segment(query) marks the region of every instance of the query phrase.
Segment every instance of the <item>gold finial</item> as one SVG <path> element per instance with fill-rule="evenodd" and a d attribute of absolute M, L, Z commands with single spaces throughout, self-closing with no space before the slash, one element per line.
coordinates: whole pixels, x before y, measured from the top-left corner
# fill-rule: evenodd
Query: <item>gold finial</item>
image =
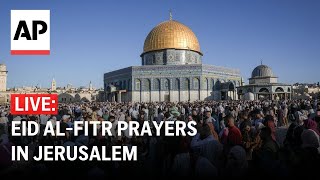
<path fill-rule="evenodd" d="M 172 20 L 172 12 L 170 8 L 169 13 L 169 20 Z"/>

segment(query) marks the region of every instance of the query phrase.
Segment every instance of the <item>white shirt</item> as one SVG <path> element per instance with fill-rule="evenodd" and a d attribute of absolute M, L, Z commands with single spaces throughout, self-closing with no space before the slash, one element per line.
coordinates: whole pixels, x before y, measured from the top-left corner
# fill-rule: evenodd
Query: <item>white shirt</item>
<path fill-rule="evenodd" d="M 40 124 L 42 125 L 46 125 L 47 122 L 49 118 L 47 115 L 40 115 Z"/>
<path fill-rule="evenodd" d="M 120 115 L 118 121 L 125 121 L 125 114 L 124 113 L 120 113 Z"/>
<path fill-rule="evenodd" d="M 112 136 L 117 137 L 117 126 L 118 122 L 116 119 L 112 124 L 112 126 L 110 130 L 110 131 L 112 135 Z"/>
<path fill-rule="evenodd" d="M 132 116 L 132 118 L 138 119 L 139 112 L 137 110 L 133 110 L 131 114 Z"/>

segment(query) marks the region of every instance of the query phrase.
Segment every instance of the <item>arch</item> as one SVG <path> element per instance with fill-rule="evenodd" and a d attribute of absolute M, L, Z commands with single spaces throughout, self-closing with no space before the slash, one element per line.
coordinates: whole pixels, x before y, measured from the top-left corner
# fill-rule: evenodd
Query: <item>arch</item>
<path fill-rule="evenodd" d="M 75 100 L 78 101 L 82 100 L 81 99 L 80 95 L 78 94 L 75 95 Z"/>
<path fill-rule="evenodd" d="M 141 80 L 140 79 L 136 79 L 135 82 L 135 90 L 140 91 L 141 89 Z"/>
<path fill-rule="evenodd" d="M 212 81 L 212 91 L 216 90 L 215 89 L 215 80 L 214 79 L 210 80 Z"/>
<path fill-rule="evenodd" d="M 190 90 L 190 82 L 189 78 L 185 78 L 184 81 L 184 87 L 186 90 Z"/>
<path fill-rule="evenodd" d="M 176 78 L 174 83 L 174 87 L 176 90 L 180 90 L 180 80 L 177 78 Z"/>
<path fill-rule="evenodd" d="M 86 97 L 82 97 L 81 100 L 83 102 L 90 102 Z"/>
<path fill-rule="evenodd" d="M 179 91 L 177 93 L 178 98 L 176 99 L 179 101 L 181 101 L 180 94 L 180 87 L 181 87 L 180 83 L 180 79 L 178 78 L 177 77 L 174 81 L 174 86 L 175 90 Z"/>
<path fill-rule="evenodd" d="M 229 82 L 229 85 L 228 90 L 230 91 L 234 91 L 235 90 L 235 86 L 233 82 Z"/>
<path fill-rule="evenodd" d="M 289 88 L 288 87 L 287 92 L 291 92 L 291 89 Z"/>
<path fill-rule="evenodd" d="M 162 89 L 166 90 L 170 90 L 170 80 L 168 79 L 164 79 L 164 88 Z"/>
<path fill-rule="evenodd" d="M 151 89 L 151 80 L 149 79 L 145 79 L 144 82 L 143 90 L 150 91 Z"/>
<path fill-rule="evenodd" d="M 266 88 L 262 88 L 258 91 L 264 93 L 269 93 L 269 90 Z"/>
<path fill-rule="evenodd" d="M 74 100 L 74 96 L 68 93 L 61 93 L 63 94 L 59 94 L 58 97 L 58 101 L 61 102 L 65 103 L 68 102 L 73 102 Z"/>
<path fill-rule="evenodd" d="M 207 90 L 208 92 L 210 83 L 208 78 L 205 78 L 204 83 L 205 81 L 204 86 L 206 91 Z"/>
<path fill-rule="evenodd" d="M 189 78 L 185 78 L 183 84 L 184 84 L 184 88 L 182 89 L 186 90 L 186 94 L 187 92 L 185 100 L 190 101 L 190 79 Z"/>
<path fill-rule="evenodd" d="M 155 79 L 154 82 L 154 90 L 159 90 L 160 92 L 161 87 L 161 83 L 160 79 Z"/>
<path fill-rule="evenodd" d="M 215 84 L 215 90 L 217 91 L 221 90 L 221 81 L 218 79 Z"/>
<path fill-rule="evenodd" d="M 284 92 L 284 89 L 281 87 L 277 87 L 275 91 L 276 92 Z"/>
<path fill-rule="evenodd" d="M 142 98 L 142 101 L 146 102 L 150 102 L 151 100 L 151 80 L 149 79 L 144 79 L 143 82 L 143 92 L 144 90 L 143 94 L 141 98 Z"/>
<path fill-rule="evenodd" d="M 198 78 L 193 78 L 193 89 L 197 90 L 200 89 L 200 83 Z"/>

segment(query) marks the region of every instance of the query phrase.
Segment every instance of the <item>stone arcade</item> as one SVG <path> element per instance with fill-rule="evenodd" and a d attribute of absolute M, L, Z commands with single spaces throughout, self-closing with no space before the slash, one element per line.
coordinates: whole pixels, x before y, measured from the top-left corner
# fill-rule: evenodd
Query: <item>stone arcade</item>
<path fill-rule="evenodd" d="M 159 24 L 153 28 L 146 38 L 144 44 L 143 53 L 141 54 L 142 66 L 133 66 L 109 72 L 104 74 L 104 80 L 105 100 L 121 102 L 122 101 L 145 102 L 168 101 L 174 102 L 181 101 L 216 100 L 238 99 L 236 87 L 243 85 L 239 70 L 202 64 L 202 54 L 198 40 L 196 36 L 191 29 L 181 23 L 171 19 Z"/>

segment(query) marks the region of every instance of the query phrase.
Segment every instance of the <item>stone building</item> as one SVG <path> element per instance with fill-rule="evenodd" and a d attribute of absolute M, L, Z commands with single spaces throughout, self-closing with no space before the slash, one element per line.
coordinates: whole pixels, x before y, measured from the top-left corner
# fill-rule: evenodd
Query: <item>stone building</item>
<path fill-rule="evenodd" d="M 242 85 L 242 83 L 239 70 L 202 64 L 202 58 L 203 54 L 200 50 L 200 46 L 197 38 L 190 28 L 177 21 L 171 19 L 161 23 L 154 27 L 145 39 L 143 51 L 141 55 L 141 62 L 142 66 L 133 66 L 109 72 L 104 74 L 104 83 L 105 99 L 109 101 L 115 101 L 119 102 L 123 101 L 144 102 L 169 101 L 173 102 L 180 101 L 215 100 L 237 99 L 236 87 Z"/>
<path fill-rule="evenodd" d="M 65 103 L 82 102 L 89 102 L 96 101 L 97 97 L 97 93 L 93 93 L 86 92 L 82 93 L 60 93 L 58 96 L 58 102 L 61 103 Z"/>
<path fill-rule="evenodd" d="M 51 91 L 56 91 L 57 89 L 57 87 L 55 79 L 53 79 L 51 83 Z"/>
<path fill-rule="evenodd" d="M 237 87 L 238 91 L 239 99 L 244 99 L 248 100 L 247 97 L 252 95 L 253 93 L 253 98 L 250 98 L 250 100 L 259 100 L 263 99 L 278 100 L 291 99 L 292 97 L 292 89 L 291 85 L 284 84 L 282 83 L 278 83 L 278 77 L 276 77 L 273 73 L 272 69 L 270 67 L 260 64 L 262 65 L 257 66 L 252 72 L 251 78 L 249 80 L 249 84 L 247 85 Z"/>
<path fill-rule="evenodd" d="M 4 64 L 0 64 L 0 104 L 4 104 L 8 102 L 9 102 L 10 96 L 6 93 L 7 87 L 7 76 L 8 70 L 7 72 L 6 65 Z"/>

